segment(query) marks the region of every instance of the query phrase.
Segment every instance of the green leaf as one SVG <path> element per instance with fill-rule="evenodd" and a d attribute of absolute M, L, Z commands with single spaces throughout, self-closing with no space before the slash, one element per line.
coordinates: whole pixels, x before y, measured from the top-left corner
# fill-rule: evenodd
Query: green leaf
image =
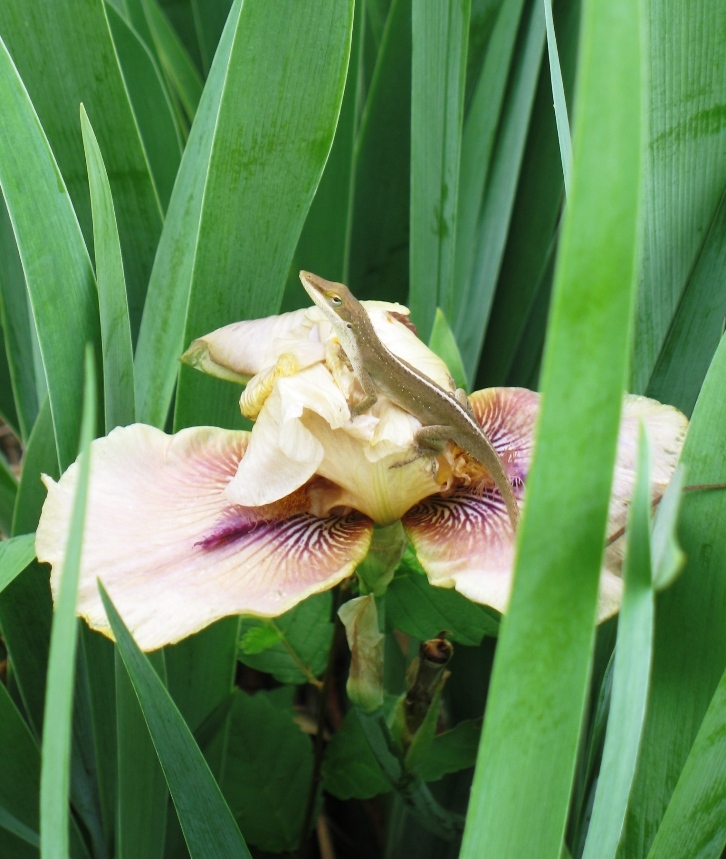
<path fill-rule="evenodd" d="M 724 108 L 726 101 L 726 79 L 715 59 L 722 50 L 726 11 L 721 0 L 705 0 L 685 5 L 663 0 L 649 2 L 645 36 L 648 46 L 649 114 L 644 193 L 643 238 L 631 389 L 639 393 L 646 389 L 678 308 L 726 186 L 726 170 L 723 156 L 726 139 Z M 712 283 L 712 288 L 723 295 L 723 278 Z M 705 369 L 704 359 L 700 356 L 694 374 Z M 689 393 L 691 404 L 696 395 Z"/>
<path fill-rule="evenodd" d="M 173 106 L 155 58 L 140 36 L 113 7 L 106 6 L 106 14 L 131 104 L 158 193 L 162 210 L 166 212 L 181 158 L 182 147 L 180 130 L 177 125 Z"/>
<path fill-rule="evenodd" d="M 86 352 L 85 387 L 81 433 L 79 477 L 71 516 L 70 527 L 51 633 L 45 706 L 40 787 L 40 831 L 42 856 L 63 859 L 68 855 L 69 837 L 69 802 L 73 695 L 77 640 L 76 605 L 90 470 L 90 447 L 96 424 L 96 380 L 93 363 L 93 352 L 89 345 Z"/>
<path fill-rule="evenodd" d="M 726 613 L 726 571 L 723 560 L 726 555 L 726 491 L 685 492 L 679 523 L 679 537 L 688 563 L 674 585 L 658 595 L 653 670 L 645 733 L 625 833 L 624 856 L 643 855 L 652 843 L 716 688 L 726 667 L 726 640 L 723 635 L 722 619 Z M 726 460 L 723 447 L 723 428 L 726 424 L 726 339 L 722 338 L 693 413 L 681 460 L 691 484 L 726 483 Z"/>
<path fill-rule="evenodd" d="M 564 181 L 567 194 L 569 195 L 573 160 L 570 130 L 562 72 L 559 59 L 551 0 L 544 0 L 549 65 L 555 114 Z"/>
<path fill-rule="evenodd" d="M 650 536 L 650 454 L 645 429 L 641 424 L 636 483 L 628 519 L 627 553 L 624 568 L 624 591 L 619 620 L 611 698 L 607 732 L 593 809 L 583 859 L 614 859 L 623 827 L 630 793 L 634 778 L 646 712 L 653 642 L 654 606 Z"/>
<path fill-rule="evenodd" d="M 19 439 L 22 435 L 20 429 L 20 422 L 18 417 L 12 385 L 11 374 L 5 340 L 2 317 L 2 293 L 0 289 L 0 418 Z"/>
<path fill-rule="evenodd" d="M 587 689 L 600 568 L 628 354 L 631 306 L 634 292 L 641 140 L 639 8 L 628 0 L 587 0 L 583 10 L 575 117 L 573 187 L 563 225 L 543 374 L 543 407 L 539 418 L 533 462 L 527 481 L 527 507 L 520 527 L 514 583 L 509 611 L 502 623 L 461 855 L 462 859 L 485 855 L 557 856 L 561 850 Z"/>
<path fill-rule="evenodd" d="M 459 181 L 458 210 L 456 218 L 456 253 L 454 283 L 458 285 L 456 291 L 451 289 L 441 305 L 449 320 L 456 321 L 461 306 L 459 302 L 469 280 L 475 248 L 476 226 L 490 165 L 496 130 L 503 102 L 506 83 L 524 0 L 503 0 L 498 12 L 494 28 L 489 39 L 482 69 L 477 82 L 463 130 Z M 465 352 L 465 365 L 472 363 Z"/>
<path fill-rule="evenodd" d="M 236 319 L 262 317 L 279 309 L 285 282 L 302 227 L 330 151 L 343 96 L 351 44 L 354 0 L 323 0 L 311 7 L 289 0 L 279 3 L 272 18 L 265 0 L 245 0 L 241 13 L 210 159 L 183 338 L 184 344 Z M 187 365 L 181 367 L 176 403 L 175 428 L 207 423 L 224 427 L 239 422 L 237 392 L 221 382 L 217 384 Z M 299 45 L 324 44 L 326 48 L 307 56 L 314 61 L 303 76 L 299 75 Z"/>
<path fill-rule="evenodd" d="M 324 790 L 341 799 L 367 799 L 392 791 L 392 785 L 379 766 L 363 731 L 356 711 L 352 709 L 346 714 L 340 729 L 330 738 L 322 768 Z M 435 736 L 422 760 L 418 762 L 416 772 L 426 782 L 437 781 L 447 774 L 474 766 L 481 729 L 481 721 L 467 720 Z"/>
<path fill-rule="evenodd" d="M 362 83 L 360 79 L 362 30 L 361 17 L 364 10 L 363 4 L 356 3 L 349 67 L 341 109 L 331 151 L 299 239 L 281 310 L 297 309 L 309 301 L 300 284 L 297 270 L 302 269 L 322 274 L 329 280 L 348 283 L 347 269 L 351 223 L 353 208 L 353 159 L 358 121 L 358 112 Z"/>
<path fill-rule="evenodd" d="M 16 577 L 0 594 L 0 625 L 28 720 L 36 736 L 41 736 L 52 609 L 47 567 L 33 562 L 24 572 Z M 35 531 L 45 493 L 40 477 L 42 471 L 58 478 L 58 466 L 49 405 L 46 397 L 26 451 L 13 524 L 13 534 L 28 534 Z"/>
<path fill-rule="evenodd" d="M 46 491 L 40 477 L 43 473 L 57 480 L 60 475 L 49 400 L 46 394 L 35 423 L 32 429 L 24 456 L 12 528 L 13 535 L 35 532 L 40 516 L 41 509 L 46 497 Z"/>
<path fill-rule="evenodd" d="M 18 429 L 23 442 L 27 443 L 45 393 L 45 380 L 34 323 L 29 303 L 23 270 L 12 226 L 3 196 L 0 194 L 0 315 L 11 383 L 4 395 L 13 398 L 17 416 Z"/>
<path fill-rule="evenodd" d="M 494 616 L 487 609 L 472 602 L 453 589 L 435 587 L 430 585 L 412 551 L 409 547 L 386 593 L 386 622 L 389 628 L 398 629 L 421 641 L 431 639 L 445 629 L 452 640 L 466 646 L 477 646 L 485 635 L 497 637 L 499 625 Z"/>
<path fill-rule="evenodd" d="M 541 3 L 533 4 L 530 14 L 524 16 L 522 37 L 514 50 L 513 68 L 506 101 L 502 109 L 497 137 L 491 156 L 484 195 L 475 227 L 466 289 L 461 291 L 454 318 L 457 340 L 460 344 L 468 374 L 473 377 L 477 366 L 504 252 L 530 120 L 545 43 L 545 23 Z"/>
<path fill-rule="evenodd" d="M 270 20 L 265 3 L 250 1 L 233 7 L 184 155 L 155 266 L 137 357 L 139 417 L 163 425 L 177 370 L 177 358 L 192 339 L 234 319 L 262 316 L 276 310 L 302 224 L 329 149 L 341 100 L 350 41 L 352 6 L 327 0 L 310 10 L 290 1 Z M 237 419 L 236 391 L 183 368 L 177 399 L 176 427 L 207 422 L 224 426 Z M 315 42 L 321 32 L 326 32 L 326 51 L 316 53 L 320 65 L 301 78 L 297 72 L 297 45 Z M 265 154 L 274 139 L 274 158 Z"/>
<path fill-rule="evenodd" d="M 117 426 L 125 426 L 134 422 L 135 411 L 134 402 L 133 354 L 122 258 L 110 185 L 99 146 L 85 110 L 81 104 L 81 125 L 88 169 L 94 225 L 94 240 L 103 354 L 105 426 L 107 433 Z"/>
<path fill-rule="evenodd" d="M 86 342 L 96 343 L 100 340 L 97 301 L 93 272 L 75 214 L 56 163 L 27 92 L 4 45 L 0 41 L 0 100 L 3 105 L 3 137 L 0 146 L 0 180 L 22 260 L 45 368 L 59 459 L 64 469 L 76 458 L 81 407 L 83 371 L 83 349 Z"/>
<path fill-rule="evenodd" d="M 35 559 L 35 534 L 27 534 L 0 542 L 0 592 L 22 572 Z"/>
<path fill-rule="evenodd" d="M 429 348 L 445 362 L 452 376 L 457 387 L 469 391 L 470 389 L 465 370 L 455 337 L 442 310 L 437 308 L 429 343 Z"/>
<path fill-rule="evenodd" d="M 375 796 L 391 792 L 394 787 L 382 771 L 372 751 L 361 726 L 356 710 L 352 708 L 346 715 L 339 730 L 332 736 L 328 744 L 322 767 L 323 788 L 327 792 L 343 800 L 354 799 L 369 799 Z"/>
<path fill-rule="evenodd" d="M 191 0 L 192 11 L 197 32 L 203 67 L 206 73 L 208 72 L 232 4 L 232 0 Z"/>
<path fill-rule="evenodd" d="M 647 859 L 714 859 L 721 855 L 726 842 L 726 672 L 717 687 L 651 849 Z"/>
<path fill-rule="evenodd" d="M 79 102 L 84 102 L 104 155 L 117 211 L 128 291 L 132 332 L 137 333 L 149 276 L 162 223 L 161 209 L 141 140 L 122 77 L 102 1 L 79 3 L 63 0 L 41 8 L 29 7 L 25 0 L 7 0 L 0 5 L 0 33 L 16 65 L 50 145 L 67 188 L 89 249 L 92 245 L 92 222 L 86 169 L 78 117 Z M 77 377 L 74 384 L 79 400 L 69 414 L 79 419 L 82 364 L 80 355 L 84 343 L 91 338 L 82 326 L 67 324 L 62 331 L 73 330 L 78 350 Z M 58 227 L 43 227 L 37 222 L 34 229 L 46 241 L 53 239 Z M 72 289 L 67 277 L 57 292 L 67 302 Z M 45 194 L 58 187 L 58 180 L 48 175 Z M 26 135 L 19 156 L 29 146 Z M 75 240 L 66 237 L 66 244 L 73 248 Z M 55 251 L 49 255 L 56 259 L 64 258 Z M 2 104 L 7 108 L 7 96 L 2 96 Z M 39 200 L 35 191 L 28 194 Z M 71 445 L 75 451 L 77 436 Z M 66 203 L 61 199 L 56 206 Z"/>
<path fill-rule="evenodd" d="M 222 786 L 231 809 L 250 842 L 262 849 L 277 853 L 296 848 L 300 839 L 306 801 L 312 775 L 313 757 L 311 744 L 293 720 L 291 689 L 281 689 L 270 692 L 261 691 L 252 696 L 238 691 L 232 708 L 229 734 L 228 759 Z"/>
<path fill-rule="evenodd" d="M 436 735 L 425 756 L 417 765 L 416 772 L 427 782 L 436 781 L 448 774 L 473 767 L 476 761 L 481 732 L 481 721 L 466 720 L 450 729 Z"/>
<path fill-rule="evenodd" d="M 240 630 L 240 646 L 238 656 L 243 663 L 258 670 L 272 674 L 279 682 L 291 684 L 305 683 L 323 674 L 326 666 L 333 635 L 333 625 L 331 621 L 331 594 L 327 592 L 310 597 L 291 610 L 276 618 L 267 619 L 255 618 L 243 618 Z"/>
<path fill-rule="evenodd" d="M 139 649 L 103 587 L 99 581 L 101 597 L 123 661 L 137 695 L 172 796 L 192 859 L 211 859 L 215 857 L 250 857 L 250 853 L 212 774 L 188 727 L 149 661 Z"/>
<path fill-rule="evenodd" d="M 0 531 L 7 535 L 11 533 L 13 515 L 17 496 L 18 486 L 18 482 L 4 457 L 0 453 Z"/>
<path fill-rule="evenodd" d="M 165 71 L 189 119 L 193 119 L 198 107 L 204 85 L 200 75 L 185 48 L 168 19 L 156 0 L 141 0 L 148 25 L 157 53 Z"/>
<path fill-rule="evenodd" d="M 455 285 L 454 276 L 457 203 L 465 86 L 466 58 L 471 0 L 443 3 L 439 0 L 417 0 L 412 7 L 412 46 L 410 233 L 410 273 L 409 300 L 413 319 L 424 341 L 428 340 L 432 331 L 437 305 L 450 312 Z"/>
<path fill-rule="evenodd" d="M 118 754 L 117 859 L 159 859 L 163 856 L 169 801 L 169 790 L 137 696 L 117 650 L 115 654 L 116 710 Z M 165 677 L 164 653 L 160 652 L 147 655 L 149 662 L 164 683 Z"/>
<path fill-rule="evenodd" d="M 242 624 L 240 631 L 240 653 L 250 657 L 261 653 L 269 649 L 282 640 L 282 635 L 276 626 L 263 624 L 257 626 L 253 625 L 251 626 Z"/>
<path fill-rule="evenodd" d="M 411 0 L 392 1 L 356 141 L 354 203 L 351 227 L 349 270 L 350 287 L 359 299 L 385 296 L 388 300 L 405 302 L 409 277 L 408 240 L 409 232 L 411 108 Z"/>
<path fill-rule="evenodd" d="M 658 506 L 652 536 L 652 549 L 653 585 L 656 590 L 663 590 L 672 584 L 686 563 L 686 557 L 678 541 L 677 529 L 682 499 L 685 470 L 681 464 L 676 470 Z"/>
<path fill-rule="evenodd" d="M 726 193 L 725 191 L 687 281 L 647 388 L 647 395 L 661 401 L 671 403 L 688 415 L 692 412 L 704 378 L 723 332 L 726 283 L 723 273 L 726 268 Z"/>
<path fill-rule="evenodd" d="M 495 385 L 512 384 L 530 386 L 532 361 L 523 353 L 531 349 L 539 360 L 543 339 L 539 335 L 547 315 L 559 216 L 563 192 L 563 181 L 555 119 L 552 107 L 552 88 L 547 67 L 543 63 L 531 116 L 527 144 L 522 160 L 517 193 L 511 217 L 508 236 L 474 389 Z M 566 0 L 555 5 L 555 25 L 559 40 L 561 67 L 568 99 L 572 96 L 579 29 L 580 0 Z"/>

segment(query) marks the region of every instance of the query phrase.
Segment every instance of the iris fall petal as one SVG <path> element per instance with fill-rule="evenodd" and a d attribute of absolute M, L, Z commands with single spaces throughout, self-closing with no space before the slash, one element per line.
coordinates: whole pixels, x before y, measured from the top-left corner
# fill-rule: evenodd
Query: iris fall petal
<path fill-rule="evenodd" d="M 220 618 L 234 614 L 278 615 L 313 593 L 325 590 L 350 575 L 366 554 L 372 534 L 372 522 L 359 514 L 319 518 L 311 513 L 305 492 L 294 493 L 277 504 L 254 510 L 230 503 L 224 492 L 248 446 L 249 434 L 212 428 L 187 429 L 171 437 L 152 427 L 137 424 L 116 430 L 93 443 L 90 487 L 83 548 L 78 612 L 95 629 L 109 635 L 109 628 L 97 589 L 97 578 L 101 579 L 140 646 L 148 651 L 180 640 Z M 78 473 L 77 463 L 57 483 L 47 478 L 48 494 L 35 541 L 38 557 L 52 565 L 51 587 L 57 593 Z"/>

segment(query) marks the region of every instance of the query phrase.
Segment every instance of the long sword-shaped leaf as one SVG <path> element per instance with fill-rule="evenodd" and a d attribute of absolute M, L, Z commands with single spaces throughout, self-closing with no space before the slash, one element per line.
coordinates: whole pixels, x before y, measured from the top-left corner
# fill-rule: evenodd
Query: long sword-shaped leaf
<path fill-rule="evenodd" d="M 86 342 L 96 343 L 100 340 L 97 303 L 93 271 L 71 202 L 52 153 L 27 92 L 4 45 L 0 40 L 0 101 L 3 106 L 3 123 L 0 138 L 0 180 L 18 245 L 37 328 L 48 387 L 59 459 L 64 469 L 76 458 L 83 385 L 83 347 Z"/>
<path fill-rule="evenodd" d="M 645 175 L 643 245 L 633 367 L 633 389 L 638 392 L 645 390 L 675 313 L 726 184 L 726 124 L 723 120 L 723 106 L 726 101 L 726 79 L 721 62 L 726 21 L 726 5 L 720 0 L 700 0 L 685 4 L 662 0 L 654 0 L 648 4 L 647 36 L 650 91 L 649 136 Z"/>
<path fill-rule="evenodd" d="M 536 304 L 543 297 L 539 286 L 551 278 L 546 269 L 551 268 L 563 190 L 558 140 L 552 105 L 552 90 L 548 68 L 543 64 L 531 116 L 527 145 L 522 161 L 516 198 L 510 222 L 507 242 L 474 389 L 505 384 L 528 385 L 529 375 L 519 374 L 515 367 L 515 355 L 520 352 L 517 364 L 522 367 L 520 343 L 526 350 L 532 340 L 529 329 L 528 312 L 537 312 Z M 557 4 L 554 10 L 564 84 L 568 98 L 572 97 L 579 28 L 580 0 L 567 0 Z M 542 301 L 546 315 L 547 302 Z"/>
<path fill-rule="evenodd" d="M 408 242 L 410 213 L 411 65 L 411 0 L 393 0 L 388 15 L 356 142 L 354 204 L 351 227 L 350 253 L 348 269 L 351 287 L 359 298 L 385 297 L 389 300 L 406 301 L 409 266 Z"/>
<path fill-rule="evenodd" d="M 624 569 L 624 595 L 619 619 L 612 691 L 606 739 L 583 859 L 614 859 L 624 824 L 626 810 L 635 772 L 646 711 L 653 641 L 654 601 L 652 582 L 650 531 L 650 506 L 651 502 L 649 449 L 644 429 L 641 425 L 636 484 L 629 516 L 627 554 Z"/>
<path fill-rule="evenodd" d="M 13 581 L 35 558 L 35 537 L 32 533 L 16 537 L 9 540 L 0 542 L 0 592 Z"/>
<path fill-rule="evenodd" d="M 573 189 L 563 227 L 545 359 L 543 407 L 538 424 L 534 459 L 527 484 L 527 504 L 520 528 L 514 585 L 509 612 L 502 625 L 462 850 L 462 859 L 489 855 L 557 858 L 561 850 L 587 688 L 600 567 L 628 354 L 631 308 L 633 303 L 641 149 L 640 30 L 639 7 L 628 0 L 587 0 L 583 10 L 575 124 Z"/>
<path fill-rule="evenodd" d="M 11 534 L 12 522 L 18 488 L 18 482 L 4 457 L 0 453 L 0 531 L 7 535 Z"/>
<path fill-rule="evenodd" d="M 450 307 L 450 294 L 454 288 L 454 275 L 457 203 L 464 100 L 467 45 L 471 0 L 417 0 L 413 5 L 412 30 L 411 177 L 410 243 L 410 275 L 409 300 L 413 318 L 424 341 L 430 336 L 437 306 Z"/>
<path fill-rule="evenodd" d="M 81 125 L 88 168 L 94 226 L 94 240 L 103 354 L 104 400 L 106 433 L 117 426 L 124 426 L 133 422 L 135 416 L 133 370 L 133 356 L 123 264 L 110 185 L 100 148 L 85 110 L 81 105 Z"/>
<path fill-rule="evenodd" d="M 457 325 L 458 338 L 467 361 L 466 368 L 470 376 L 474 375 L 479 358 L 503 256 L 513 207 L 545 42 L 544 14 L 538 3 L 525 18 L 526 26 L 521 48 L 515 51 L 515 66 L 512 73 L 508 99 L 503 108 L 495 149 L 492 155 L 487 185 L 475 231 L 472 264 L 467 288 L 458 308 Z"/>
<path fill-rule="evenodd" d="M 456 322 L 460 308 L 457 296 L 461 299 L 461 291 L 468 284 L 474 252 L 476 226 L 486 182 L 510 64 L 523 6 L 523 0 L 503 0 L 487 48 L 482 68 L 467 116 L 462 138 L 458 201 L 455 274 L 454 279 L 458 290 L 449 292 L 447 303 L 441 306 L 449 320 Z M 473 363 L 464 355 L 465 366 Z"/>
<path fill-rule="evenodd" d="M 213 776 L 186 723 L 171 699 L 161 680 L 134 641 L 100 582 L 99 587 L 106 611 L 122 658 L 139 700 L 169 786 L 192 859 L 206 859 L 250 857 L 246 844 Z"/>
<path fill-rule="evenodd" d="M 546 23 L 548 56 L 556 121 L 564 181 L 566 191 L 569 195 L 573 159 L 571 137 L 563 79 L 560 63 L 551 0 L 544 0 L 544 6 Z"/>
<path fill-rule="evenodd" d="M 277 3 L 273 17 L 265 0 L 245 0 L 231 55 L 208 170 L 183 340 L 187 342 L 235 319 L 263 316 L 278 310 L 294 251 L 331 147 L 342 102 L 350 52 L 353 20 L 353 0 L 323 0 L 309 7 L 292 0 Z M 203 423 L 223 426 L 237 420 L 237 394 L 225 381 L 215 385 L 197 371 L 185 365 L 181 369 L 176 404 L 175 424 L 177 428 Z M 306 74 L 300 75 L 299 57 L 306 56 Z"/>
<path fill-rule="evenodd" d="M 203 81 L 187 52 L 163 11 L 155 0 L 141 0 L 148 27 L 152 37 L 157 54 L 168 78 L 181 102 L 189 120 L 194 118 L 202 93 Z"/>
<path fill-rule="evenodd" d="M 726 301 L 726 194 L 725 190 L 693 270 L 688 280 L 647 388 L 648 396 L 673 404 L 690 416 L 705 376 L 722 334 Z"/>
<path fill-rule="evenodd" d="M 726 672 L 717 687 L 650 852 L 647 859 L 718 859 L 726 843 Z"/>
<path fill-rule="evenodd" d="M 37 348 L 37 339 L 28 301 L 24 275 L 11 223 L 4 200 L 0 193 L 0 318 L 11 383 L 1 396 L 12 398 L 17 417 L 17 428 L 23 441 L 27 443 L 42 400 L 39 389 L 38 382 L 45 386 L 44 375 L 41 370 L 40 379 L 36 379 L 35 355 Z"/>
<path fill-rule="evenodd" d="M 88 347 L 86 355 L 85 389 L 80 449 L 81 458 L 77 492 L 74 501 L 67 547 L 52 630 L 48 670 L 42 753 L 40 803 L 41 859 L 67 859 L 69 844 L 69 802 L 71 746 L 71 722 L 73 710 L 73 695 L 77 640 L 77 620 L 75 615 L 90 467 L 90 446 L 96 426 L 96 385 L 92 348 Z"/>
<path fill-rule="evenodd" d="M 105 157 L 116 205 L 128 287 L 132 330 L 137 333 L 149 275 L 162 223 L 161 208 L 118 63 L 102 0 L 79 3 L 72 0 L 63 0 L 39 6 L 20 0 L 5 0 L 0 6 L 0 32 L 24 82 L 57 161 L 88 246 L 92 246 L 92 222 L 82 141 L 78 120 L 78 105 L 82 100 L 92 121 Z M 84 331 L 68 326 L 81 346 L 89 339 Z M 79 402 L 73 413 L 76 419 L 81 414 Z M 45 239 L 53 230 L 41 229 Z M 75 389 L 80 392 L 82 384 L 78 381 Z"/>
<path fill-rule="evenodd" d="M 714 692 L 726 667 L 726 638 L 723 634 L 723 621 L 726 611 L 726 493 L 722 490 L 685 493 L 680 516 L 679 535 L 687 563 L 677 582 L 657 597 L 655 644 L 650 699 L 639 765 L 626 827 L 623 855 L 627 858 L 645 855 L 655 836 Z M 695 408 L 681 459 L 691 484 L 726 483 L 726 454 L 723 442 L 726 419 L 726 338 L 722 337 Z"/>
<path fill-rule="evenodd" d="M 204 69 L 206 74 L 210 67 L 228 15 L 232 4 L 230 0 L 190 0 Z"/>
<path fill-rule="evenodd" d="M 127 90 L 144 148 L 158 193 L 162 209 L 166 212 L 181 158 L 182 149 L 181 132 L 177 124 L 173 105 L 160 69 L 153 54 L 141 37 L 118 11 L 107 4 L 106 13 Z"/>

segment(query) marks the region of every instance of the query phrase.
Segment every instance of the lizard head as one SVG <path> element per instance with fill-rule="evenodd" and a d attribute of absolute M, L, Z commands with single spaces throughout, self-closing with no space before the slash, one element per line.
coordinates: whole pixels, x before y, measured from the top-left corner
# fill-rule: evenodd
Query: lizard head
<path fill-rule="evenodd" d="M 328 281 L 316 275 L 302 270 L 299 276 L 304 288 L 312 300 L 340 333 L 347 330 L 352 332 L 365 314 L 359 302 L 345 285 Z"/>

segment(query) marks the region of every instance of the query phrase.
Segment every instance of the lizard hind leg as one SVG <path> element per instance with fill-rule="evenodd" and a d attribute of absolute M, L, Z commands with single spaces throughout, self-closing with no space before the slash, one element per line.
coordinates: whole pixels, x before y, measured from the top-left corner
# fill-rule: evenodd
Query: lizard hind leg
<path fill-rule="evenodd" d="M 417 431 L 415 437 L 416 452 L 414 456 L 401 462 L 393 464 L 390 468 L 399 468 L 409 464 L 424 456 L 430 457 L 432 467 L 434 471 L 434 477 L 436 472 L 436 457 L 445 450 L 447 441 L 450 436 L 450 428 L 443 426 L 424 426 Z"/>

